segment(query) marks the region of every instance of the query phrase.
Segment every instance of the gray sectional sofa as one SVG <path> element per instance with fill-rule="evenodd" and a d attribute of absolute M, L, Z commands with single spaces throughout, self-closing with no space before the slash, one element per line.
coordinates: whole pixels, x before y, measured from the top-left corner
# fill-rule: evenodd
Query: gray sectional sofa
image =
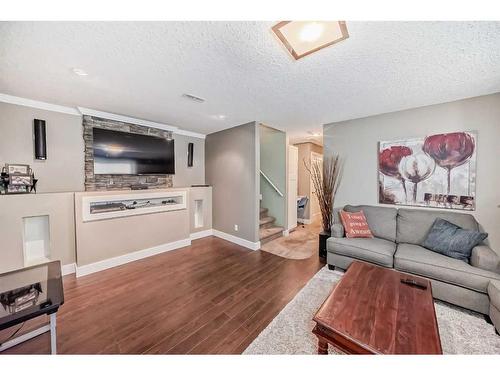
<path fill-rule="evenodd" d="M 469 263 L 436 253 L 420 246 L 437 217 L 451 222 L 465 229 L 480 230 L 479 224 L 472 215 L 447 211 L 440 211 L 425 209 L 409 209 L 378 206 L 348 206 L 342 207 L 346 211 L 353 213 L 363 209 L 374 238 L 346 238 L 338 213 L 340 208 L 334 209 L 334 224 L 332 228 L 332 236 L 327 241 L 327 264 L 346 270 L 353 260 L 361 260 L 430 279 L 435 298 L 488 315 L 492 315 L 496 328 L 500 331 L 500 305 L 491 306 L 487 288 L 498 291 L 500 283 L 500 257 L 484 243 L 473 249 Z M 500 296 L 495 295 L 492 299 L 497 300 Z"/>

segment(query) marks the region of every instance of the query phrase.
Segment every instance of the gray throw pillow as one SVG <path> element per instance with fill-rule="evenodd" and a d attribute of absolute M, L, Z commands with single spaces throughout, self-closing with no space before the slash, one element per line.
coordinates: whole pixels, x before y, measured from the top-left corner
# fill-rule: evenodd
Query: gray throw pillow
<path fill-rule="evenodd" d="M 423 247 L 433 251 L 450 257 L 468 262 L 473 248 L 482 242 L 487 238 L 488 234 L 472 230 L 467 230 L 463 229 L 458 226 L 443 219 L 437 218 L 434 222 L 426 238 L 422 244 Z"/>

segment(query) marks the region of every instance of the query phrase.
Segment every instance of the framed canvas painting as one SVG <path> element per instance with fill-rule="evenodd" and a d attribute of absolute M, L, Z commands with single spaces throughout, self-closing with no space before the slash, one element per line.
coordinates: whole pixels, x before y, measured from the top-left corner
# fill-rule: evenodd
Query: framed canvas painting
<path fill-rule="evenodd" d="M 462 132 L 429 135 L 423 138 L 416 138 L 379 142 L 378 168 L 379 186 L 379 203 L 453 209 L 475 210 L 476 153 L 477 143 L 477 134 L 472 131 Z"/>

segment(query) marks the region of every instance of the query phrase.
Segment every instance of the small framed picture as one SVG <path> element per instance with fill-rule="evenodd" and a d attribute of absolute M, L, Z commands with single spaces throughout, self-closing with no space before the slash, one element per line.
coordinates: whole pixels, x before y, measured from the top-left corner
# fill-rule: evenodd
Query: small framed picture
<path fill-rule="evenodd" d="M 7 164 L 6 166 L 7 172 L 9 175 L 13 174 L 17 174 L 26 175 L 30 173 L 30 166 L 26 164 Z"/>
<path fill-rule="evenodd" d="M 32 177 L 31 175 L 25 175 L 9 174 L 9 185 L 13 185 L 22 186 L 22 185 L 26 186 L 30 186 L 33 184 Z"/>

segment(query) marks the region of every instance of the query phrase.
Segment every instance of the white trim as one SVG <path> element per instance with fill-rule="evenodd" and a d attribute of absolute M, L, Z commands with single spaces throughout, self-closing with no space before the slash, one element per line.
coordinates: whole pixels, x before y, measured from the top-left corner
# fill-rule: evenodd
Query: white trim
<path fill-rule="evenodd" d="M 87 115 L 140 125 L 171 131 L 176 134 L 196 138 L 205 139 L 207 135 L 199 133 L 180 129 L 175 126 L 121 115 L 112 113 L 95 110 L 83 107 L 75 107 L 77 108 L 63 106 L 35 100 L 0 93 L 0 102 L 30 107 L 49 111 L 63 113 L 78 116 Z"/>
<path fill-rule="evenodd" d="M 290 235 L 290 231 L 288 230 L 283 230 L 282 233 L 283 236 L 286 237 Z"/>
<path fill-rule="evenodd" d="M 63 113 L 72 115 L 81 116 L 80 112 L 75 108 L 58 105 L 48 103 L 9 95 L 0 93 L 0 102 L 30 107 L 44 110 Z"/>
<path fill-rule="evenodd" d="M 183 247 L 191 245 L 191 239 L 185 239 L 164 244 L 146 249 L 107 259 L 86 265 L 80 266 L 76 266 L 76 277 L 80 277 L 128 263 L 145 258 Z"/>
<path fill-rule="evenodd" d="M 261 246 L 260 241 L 256 242 L 252 242 L 230 234 L 213 229 L 213 235 L 220 238 L 234 243 L 252 250 L 259 250 Z"/>
<path fill-rule="evenodd" d="M 71 264 L 62 265 L 61 268 L 62 276 L 63 276 L 76 273 L 76 263 L 69 263 Z"/>
<path fill-rule="evenodd" d="M 202 238 L 210 236 L 214 235 L 213 234 L 213 230 L 211 229 L 206 230 L 192 233 L 190 235 L 190 239 L 193 240 Z"/>
<path fill-rule="evenodd" d="M 77 107 L 82 115 L 86 115 L 108 119 L 123 122 L 130 123 L 144 126 L 156 128 L 169 131 L 173 131 L 178 129 L 177 127 L 169 125 L 142 119 L 139 119 L 122 115 L 106 112 L 96 110 L 83 107 Z"/>
<path fill-rule="evenodd" d="M 312 221 L 309 219 L 303 219 L 299 218 L 298 217 L 297 222 L 304 224 L 311 224 Z"/>
<path fill-rule="evenodd" d="M 96 110 L 83 107 L 77 107 L 81 114 L 109 119 L 117 121 L 130 123 L 149 127 L 156 128 L 164 130 L 171 131 L 175 134 L 204 139 L 206 138 L 206 135 L 199 133 L 189 131 L 180 129 L 175 126 L 151 121 L 112 113 L 101 111 Z"/>
<path fill-rule="evenodd" d="M 205 139 L 207 135 L 203 134 L 194 132 L 180 129 L 177 128 L 177 129 L 173 131 L 174 133 L 175 134 L 192 137 L 196 138 Z"/>

